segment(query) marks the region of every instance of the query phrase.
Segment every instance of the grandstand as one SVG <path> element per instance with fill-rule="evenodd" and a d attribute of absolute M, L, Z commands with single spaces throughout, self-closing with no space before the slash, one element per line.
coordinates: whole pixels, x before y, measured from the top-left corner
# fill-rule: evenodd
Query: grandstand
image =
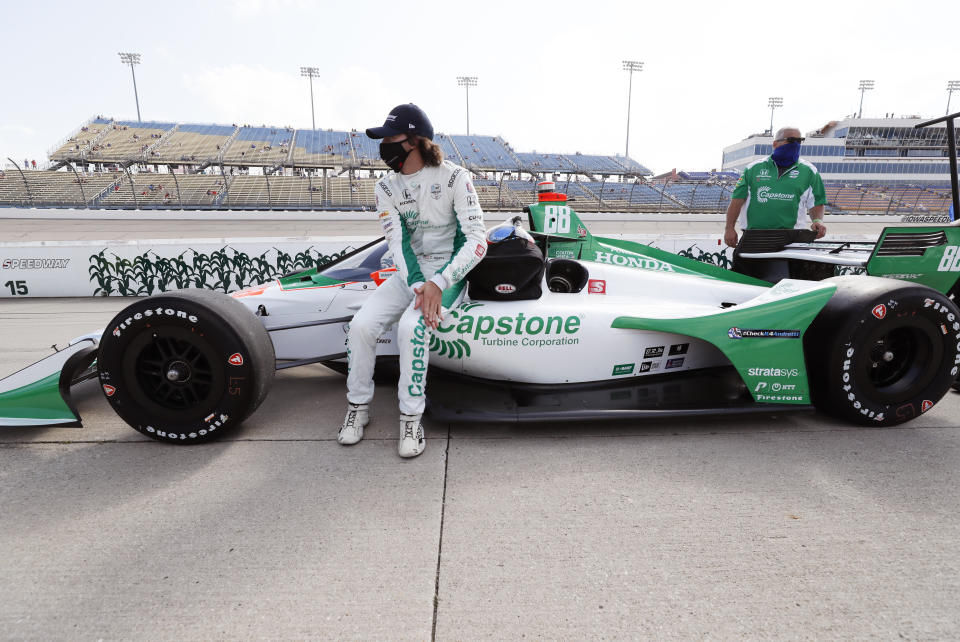
<path fill-rule="evenodd" d="M 838 181 L 859 183 L 900 184 L 942 183 L 950 180 L 945 122 L 922 129 L 914 129 L 923 120 L 916 116 L 899 118 L 850 118 L 839 121 L 831 121 L 819 129 L 807 133 L 801 152 L 802 157 L 816 165 L 825 181 Z M 740 171 L 750 163 L 768 156 L 772 151 L 772 132 L 752 135 L 723 149 L 723 170 Z"/>
<path fill-rule="evenodd" d="M 49 151 L 50 169 L 32 170 L 9 164 L 0 175 L 0 206 L 161 209 L 209 209 L 358 210 L 374 208 L 373 183 L 387 169 L 379 157 L 378 142 L 357 131 L 260 126 L 112 120 L 100 116 L 89 119 Z M 517 151 L 500 136 L 437 133 L 435 140 L 450 160 L 471 170 L 482 207 L 515 211 L 535 200 L 535 182 L 552 178 L 581 211 L 724 212 L 739 174 L 734 168 L 707 172 L 672 171 L 652 178 L 650 170 L 630 157 Z M 951 195 L 946 179 L 902 182 L 899 176 L 885 174 L 883 180 L 830 180 L 825 172 L 829 212 L 876 213 L 946 213 Z M 837 155 L 837 149 L 874 149 L 940 147 L 943 131 L 924 138 L 901 127 L 894 134 L 875 128 L 847 127 L 844 134 L 836 122 L 816 135 L 827 140 L 813 143 Z M 751 140 L 724 157 L 737 167 L 770 150 L 762 141 Z M 927 161 L 932 159 L 902 154 L 898 160 Z"/>
<path fill-rule="evenodd" d="M 287 163 L 294 130 L 263 127 L 254 127 L 244 126 L 238 130 L 231 143 L 224 151 L 221 157 L 224 163 L 264 166 L 274 166 Z"/>

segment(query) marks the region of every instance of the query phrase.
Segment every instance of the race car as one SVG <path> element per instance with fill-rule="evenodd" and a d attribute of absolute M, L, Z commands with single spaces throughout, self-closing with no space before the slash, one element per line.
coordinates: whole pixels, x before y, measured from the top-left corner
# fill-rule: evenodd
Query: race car
<path fill-rule="evenodd" d="M 775 285 L 643 245 L 591 235 L 562 194 L 547 191 L 526 211 L 533 244 L 514 234 L 500 247 L 524 252 L 500 251 L 492 243 L 484 261 L 469 275 L 467 293 L 425 342 L 430 351 L 428 410 L 439 418 L 454 421 L 558 421 L 818 410 L 855 423 L 887 426 L 903 423 L 931 409 L 948 390 L 960 367 L 960 312 L 947 295 L 924 285 L 868 276 L 845 276 L 816 281 L 785 279 Z M 228 295 L 206 290 L 181 290 L 139 299 L 120 312 L 104 329 L 73 340 L 67 348 L 0 381 L 0 425 L 76 425 L 81 421 L 70 399 L 71 384 L 96 376 L 108 402 L 126 423 L 151 439 L 178 444 L 201 443 L 228 433 L 254 412 L 269 392 L 276 370 L 318 362 L 345 372 L 347 331 L 351 318 L 372 291 L 396 272 L 381 238 L 320 269 L 305 270 Z M 395 331 L 381 338 L 377 354 L 387 361 L 396 356 Z M 943 246 L 925 247 L 923 254 L 944 253 Z"/>

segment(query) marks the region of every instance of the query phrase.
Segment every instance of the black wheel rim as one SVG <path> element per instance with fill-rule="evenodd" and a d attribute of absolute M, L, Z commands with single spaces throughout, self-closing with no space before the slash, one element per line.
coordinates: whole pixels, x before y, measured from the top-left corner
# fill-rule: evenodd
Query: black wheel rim
<path fill-rule="evenodd" d="M 920 395 L 928 386 L 936 375 L 943 351 L 936 327 L 924 319 L 916 319 L 909 325 L 905 323 L 876 330 L 868 336 L 864 344 L 866 356 L 860 367 L 860 384 L 867 386 L 872 390 L 871 397 L 880 402 L 890 404 L 899 403 Z"/>
<path fill-rule="evenodd" d="M 192 342 L 184 339 L 170 336 L 157 336 L 142 348 L 136 358 L 134 367 L 140 388 L 148 398 L 159 406 L 172 410 L 180 410 L 194 406 L 208 398 L 212 389 L 213 375 L 209 359 L 199 347 Z"/>
<path fill-rule="evenodd" d="M 226 357 L 218 358 L 219 352 L 202 333 L 175 326 L 160 326 L 141 333 L 130 342 L 123 355 L 121 368 L 131 401 L 161 423 L 187 423 L 201 420 L 205 414 L 209 413 L 223 392 Z"/>

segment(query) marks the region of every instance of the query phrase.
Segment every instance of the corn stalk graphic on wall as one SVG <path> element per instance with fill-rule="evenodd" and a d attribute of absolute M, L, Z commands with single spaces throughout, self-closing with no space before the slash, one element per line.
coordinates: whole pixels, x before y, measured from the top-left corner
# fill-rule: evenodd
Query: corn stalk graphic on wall
<path fill-rule="evenodd" d="M 350 247 L 328 255 L 315 251 L 312 246 L 292 255 L 275 247 L 253 257 L 228 245 L 208 253 L 188 249 L 173 257 L 163 257 L 150 250 L 132 258 L 123 258 L 104 249 L 89 257 L 89 280 L 97 286 L 93 295 L 107 296 L 112 295 L 130 296 L 147 295 L 176 289 L 199 288 L 230 292 L 254 285 L 271 281 L 294 270 L 322 267 L 354 249 Z"/>

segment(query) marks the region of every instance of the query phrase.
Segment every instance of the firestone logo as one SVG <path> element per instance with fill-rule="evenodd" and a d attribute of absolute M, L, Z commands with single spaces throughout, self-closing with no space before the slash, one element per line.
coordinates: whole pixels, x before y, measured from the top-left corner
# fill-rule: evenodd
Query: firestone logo
<path fill-rule="evenodd" d="M 113 336 L 119 338 L 124 330 L 131 326 L 134 322 L 147 318 L 164 316 L 185 319 L 194 324 L 198 322 L 198 318 L 194 315 L 188 315 L 185 311 L 159 307 L 154 309 L 147 309 L 142 312 L 138 312 L 124 320 L 111 331 Z"/>

